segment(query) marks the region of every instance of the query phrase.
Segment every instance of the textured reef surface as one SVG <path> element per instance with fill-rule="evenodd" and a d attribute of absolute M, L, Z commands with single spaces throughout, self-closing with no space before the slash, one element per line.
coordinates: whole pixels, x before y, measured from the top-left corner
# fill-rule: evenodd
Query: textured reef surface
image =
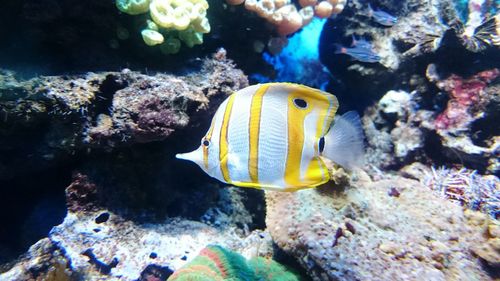
<path fill-rule="evenodd" d="M 498 238 L 490 229 L 497 229 L 498 225 L 486 215 L 467 210 L 429 192 L 429 188 L 415 180 L 396 175 L 373 181 L 367 174 L 361 174 L 358 179 L 342 189 L 323 188 L 318 190 L 307 190 L 294 193 L 282 193 L 270 192 L 266 193 L 267 210 L 266 223 L 273 240 L 279 247 L 295 256 L 312 277 L 317 280 L 361 280 L 366 279 L 391 280 L 395 277 L 404 280 L 464 280 L 468 279 L 483 280 L 488 279 L 488 275 L 482 268 L 477 256 L 496 264 L 499 259 L 497 244 Z"/>
<path fill-rule="evenodd" d="M 500 94 L 499 7 L 496 1 L 408 0 L 319 0 L 241 0 L 213 1 L 209 0 L 23 1 L 7 0 L 0 18 L 17 27 L 4 31 L 0 48 L 0 218 L 0 280 L 144 280 L 498 280 L 500 276 Z M 314 86 L 337 95 L 340 114 L 353 109 L 360 112 L 365 139 L 365 166 L 349 171 L 330 166 L 333 181 L 317 188 L 286 193 L 234 187 L 214 180 L 192 164 L 174 159 L 176 154 L 197 148 L 218 106 L 232 93 L 257 82 L 284 81 Z"/>

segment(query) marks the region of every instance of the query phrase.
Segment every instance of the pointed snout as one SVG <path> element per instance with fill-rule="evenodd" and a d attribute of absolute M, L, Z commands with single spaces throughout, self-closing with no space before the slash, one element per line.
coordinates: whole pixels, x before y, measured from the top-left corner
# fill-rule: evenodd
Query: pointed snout
<path fill-rule="evenodd" d="M 181 159 L 191 161 L 201 166 L 203 162 L 203 152 L 199 147 L 198 149 L 191 152 L 186 153 L 182 153 L 176 154 L 176 158 L 179 159 Z"/>
<path fill-rule="evenodd" d="M 185 160 L 189 160 L 191 161 L 189 157 L 189 154 L 191 153 L 178 153 L 180 154 L 176 154 L 176 158 L 179 159 Z"/>
<path fill-rule="evenodd" d="M 197 152 L 196 150 L 191 152 L 186 153 L 182 153 L 176 154 L 176 158 L 195 162 L 196 156 L 196 152 Z"/>

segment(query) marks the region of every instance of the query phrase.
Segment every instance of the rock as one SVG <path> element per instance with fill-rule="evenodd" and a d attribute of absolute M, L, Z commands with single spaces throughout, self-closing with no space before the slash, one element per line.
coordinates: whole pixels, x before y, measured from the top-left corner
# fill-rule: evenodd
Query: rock
<path fill-rule="evenodd" d="M 330 186 L 290 193 L 266 192 L 267 211 L 266 222 L 269 232 L 279 247 L 294 256 L 315 280 L 387 280 L 400 279 L 411 280 L 416 279 L 437 280 L 463 279 L 494 280 L 484 270 L 476 257 L 470 251 L 484 244 L 487 240 L 483 234 L 487 229 L 487 216 L 480 213 L 468 211 L 486 220 L 483 224 L 473 223 L 460 207 L 429 192 L 427 187 L 414 180 L 405 179 L 398 176 L 388 179 L 371 182 L 366 176 L 362 176 L 359 181 L 352 182 L 350 186 L 340 190 Z M 400 194 L 397 198 L 388 194 L 395 186 Z"/>
<path fill-rule="evenodd" d="M 179 218 L 174 218 L 159 222 L 141 223 L 125 219 L 115 213 L 105 210 L 72 213 L 68 213 L 63 223 L 52 230 L 48 238 L 42 240 L 30 249 L 25 259 L 6 272 L 0 275 L 0 280 L 26 280 L 24 276 L 40 271 L 49 272 L 39 276 L 59 276 L 64 273 L 71 277 L 77 276 L 85 280 L 105 279 L 110 280 L 135 280 L 140 276 L 151 275 L 153 271 L 163 268 L 172 271 L 177 269 L 194 258 L 202 248 L 209 244 L 217 244 L 242 253 L 252 253 L 258 256 L 268 257 L 272 256 L 272 249 L 270 236 L 264 231 L 257 230 L 242 236 L 234 224 L 221 227 L 215 227 L 202 223 Z M 74 280 L 72 279 L 51 279 L 36 279 L 39 280 Z"/>
<path fill-rule="evenodd" d="M 229 93 L 249 85 L 246 76 L 227 58 L 223 49 L 210 58 L 205 59 L 201 69 L 186 76 L 166 74 L 146 75 L 133 71 L 90 73 L 83 75 L 67 76 L 43 76 L 20 82 L 10 73 L 0 75 L 7 82 L 0 85 L 0 111 L 2 115 L 0 126 L 0 152 L 8 153 L 10 157 L 0 159 L 0 179 L 5 179 L 40 171 L 55 166 L 68 158 L 92 148 L 110 150 L 114 147 L 163 140 L 176 130 L 191 127 L 195 127 L 206 120 L 195 118 L 205 113 L 211 114 Z"/>
<path fill-rule="evenodd" d="M 411 95 L 404 91 L 395 91 L 391 90 L 386 93 L 378 102 L 378 106 L 383 113 L 384 113 L 387 118 L 395 121 L 399 119 L 407 119 L 408 107 L 412 106 L 411 99 Z"/>
<path fill-rule="evenodd" d="M 426 112 L 417 111 L 417 104 L 415 100 L 416 93 L 409 93 L 402 91 L 389 91 L 379 102 L 377 105 L 366 110 L 362 120 L 368 142 L 367 155 L 368 162 L 380 168 L 395 168 L 400 167 L 402 163 L 410 163 L 421 156 L 424 145 L 424 140 L 427 133 L 421 127 L 423 122 L 427 122 L 427 118 L 423 116 Z"/>
<path fill-rule="evenodd" d="M 365 2 L 360 0 L 354 0 L 347 3 L 341 17 L 337 17 L 329 23 L 329 28 L 325 28 L 323 33 L 327 33 L 329 38 L 346 47 L 353 43 L 352 36 L 362 37 L 370 41 L 374 52 L 381 57 L 380 63 L 365 63 L 353 60 L 343 55 L 332 55 L 333 47 L 325 47 L 326 64 L 337 80 L 337 87 L 332 88 L 346 100 L 352 103 L 352 107 L 357 107 L 367 96 L 379 98 L 388 91 L 398 89 L 397 85 L 401 85 L 400 89 L 408 89 L 402 86 L 407 84 L 413 75 L 419 75 L 415 60 L 426 58 L 434 53 L 440 45 L 441 39 L 450 26 L 446 23 L 460 20 L 451 1 L 428 0 L 379 1 L 372 3 L 372 7 L 386 12 L 398 18 L 397 23 L 390 27 L 383 26 L 374 21 Z"/>
<path fill-rule="evenodd" d="M 3 280 L 22 280 L 67 281 L 74 280 L 78 277 L 70 270 L 70 260 L 66 257 L 63 249 L 56 243 L 47 238 L 44 238 L 29 248 L 29 249 L 17 263 L 15 266 L 8 271 L 0 274 L 0 278 Z"/>
<path fill-rule="evenodd" d="M 482 71 L 466 79 L 452 73 L 448 78 L 440 78 L 434 65 L 429 65 L 427 73 L 428 78 L 449 95 L 447 107 L 442 111 L 434 106 L 431 111 L 425 97 L 428 93 L 413 92 L 409 93 L 390 91 L 383 97 L 377 105 L 367 109 L 362 119 L 368 142 L 368 162 L 382 169 L 387 168 L 397 169 L 416 161 L 438 163 L 462 163 L 467 168 L 477 170 L 481 173 L 498 175 L 499 133 L 494 124 L 499 111 L 498 84 L 495 79 L 500 73 L 498 69 Z"/>
<path fill-rule="evenodd" d="M 69 211 L 73 212 L 84 211 L 88 211 L 98 209 L 98 199 L 97 195 L 98 189 L 95 183 L 90 182 L 88 176 L 80 173 L 75 173 L 73 176 L 73 181 L 66 189 L 66 203 Z"/>
<path fill-rule="evenodd" d="M 493 123 L 497 118 L 500 107 L 499 88 L 498 83 L 493 83 L 500 75 L 500 71 L 496 68 L 482 71 L 468 78 L 464 78 L 454 74 L 446 78 L 442 78 L 436 74 L 428 74 L 429 80 L 434 81 L 439 88 L 448 93 L 449 97 L 446 109 L 436 117 L 433 125 L 442 142 L 445 154 L 449 157 L 459 157 L 468 164 L 479 170 L 488 170 L 491 174 L 499 173 L 498 166 L 498 158 L 499 150 L 498 137 L 499 131 L 495 129 Z M 428 68 L 434 68 L 431 64 Z"/>
<path fill-rule="evenodd" d="M 500 239 L 498 236 L 498 231 L 500 227 L 498 220 L 491 220 L 491 221 L 477 213 L 469 211 L 465 213 L 467 217 L 473 224 L 481 226 L 486 226 L 485 235 L 483 235 L 487 238 L 487 242 L 475 246 L 471 249 L 473 253 L 488 263 L 490 267 L 496 268 L 500 267 Z"/>

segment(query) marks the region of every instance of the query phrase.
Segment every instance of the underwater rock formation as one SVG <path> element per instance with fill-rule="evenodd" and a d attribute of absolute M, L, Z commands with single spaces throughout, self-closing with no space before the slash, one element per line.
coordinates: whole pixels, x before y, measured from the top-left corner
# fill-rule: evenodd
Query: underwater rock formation
<path fill-rule="evenodd" d="M 209 179 L 191 171 L 189 165 L 183 165 L 173 161 L 175 153 L 189 149 L 199 142 L 199 137 L 192 135 L 201 134 L 210 123 L 204 116 L 211 115 L 226 96 L 242 87 L 248 86 L 246 76 L 227 59 L 225 51 L 221 50 L 212 57 L 201 61 L 202 67 L 192 71 L 189 75 L 162 74 L 150 75 L 129 71 L 41 77 L 21 81 L 11 72 L 3 72 L 1 76 L 0 95 L 0 182 L 3 198 L 2 210 L 14 225 L 9 231 L 2 231 L 1 260 L 13 258 L 42 237 L 52 226 L 60 223 L 64 217 L 64 188 L 67 187 L 68 210 L 72 212 L 105 209 L 122 214 L 133 214 L 151 212 L 159 217 L 176 216 L 198 219 L 211 209 L 212 213 L 206 216 L 206 222 L 226 224 L 225 219 L 215 219 L 218 209 L 214 202 L 223 197 L 231 197 L 213 186 Z M 256 217 L 263 224 L 263 216 L 251 216 L 223 210 L 227 217 L 242 228 L 255 229 Z M 263 208 L 263 199 L 256 192 L 247 199 L 248 193 L 239 193 L 244 198 L 241 204 L 252 205 L 252 208 Z M 43 206 L 40 211 L 33 207 L 47 196 L 57 196 L 59 205 L 53 210 Z M 21 234 L 30 238 L 33 231 L 37 236 L 32 239 L 19 240 Z M 4 242 L 3 237 L 11 239 L 19 244 Z M 239 214 L 241 219 L 236 220 L 231 214 Z M 31 217 L 36 220 L 24 221 Z"/>
<path fill-rule="evenodd" d="M 67 281 L 74 280 L 76 276 L 72 279 L 72 273 L 68 269 L 70 262 L 66 256 L 64 250 L 56 243 L 47 238 L 44 238 L 29 248 L 29 250 L 17 261 L 16 265 L 7 272 L 0 275 L 1 280 L 33 280 L 56 281 Z"/>
<path fill-rule="evenodd" d="M 278 246 L 295 257 L 315 280 L 472 280 L 494 280 L 483 268 L 481 260 L 492 261 L 491 266 L 496 266 L 499 259 L 498 254 L 497 236 L 487 235 L 491 228 L 494 233 L 498 227 L 498 222 L 491 220 L 484 214 L 464 209 L 429 192 L 428 188 L 416 181 L 396 176 L 385 180 L 373 181 L 365 174 L 358 174 L 359 179 L 344 189 L 337 189 L 331 186 L 320 189 L 303 190 L 295 193 L 266 192 L 267 211 L 266 224 L 273 239 Z"/>
<path fill-rule="evenodd" d="M 379 99 L 388 91 L 402 89 L 408 92 L 416 90 L 436 93 L 437 89 L 426 80 L 426 65 L 433 63 L 442 71 L 468 77 L 479 72 L 497 67 L 493 62 L 500 59 L 497 46 L 488 44 L 475 52 L 469 50 L 466 43 L 461 40 L 459 27 L 463 20 L 460 11 L 455 8 L 455 1 L 419 0 L 389 1 L 380 0 L 376 1 L 353 0 L 348 2 L 342 16 L 328 22 L 322 36 L 321 59 L 335 78 L 329 91 L 336 93 L 340 100 L 344 100 L 351 107 L 360 109 Z M 369 44 L 373 53 L 380 57 L 379 63 L 363 62 L 337 50 L 336 43 L 347 47 L 355 44 L 360 38 Z M 397 22 L 391 26 L 381 25 L 374 20 L 368 2 L 377 10 L 383 11 L 397 18 Z M 494 28 L 484 32 L 488 37 L 497 36 Z"/>
<path fill-rule="evenodd" d="M 77 76 L 57 76 L 39 77 L 24 81 L 17 80 L 12 72 L 0 72 L 0 112 L 2 120 L 0 124 L 1 152 L 11 157 L 0 159 L 0 180 L 45 169 L 92 147 L 110 149 L 117 146 L 163 140 L 176 130 L 188 126 L 197 126 L 201 119 L 195 120 L 204 112 L 210 114 L 227 95 L 248 85 L 246 77 L 240 70 L 235 69 L 231 61 L 226 59 L 225 51 L 221 50 L 213 58 L 205 60 L 201 70 L 186 76 L 159 74 L 151 76 L 127 70 L 120 72 L 91 73 Z"/>
<path fill-rule="evenodd" d="M 490 70 L 482 71 L 466 79 L 453 74 L 444 79 L 437 73 L 435 65 L 431 64 L 427 70 L 428 79 L 444 92 L 433 95 L 429 93 L 416 91 L 409 93 L 402 91 L 390 91 L 374 106 L 367 109 L 363 118 L 364 126 L 368 142 L 367 157 L 369 163 L 376 167 L 397 169 L 412 162 L 417 161 L 439 165 L 450 163 L 462 164 L 467 168 L 486 173 L 498 175 L 500 171 L 498 142 L 500 134 L 496 122 L 500 108 L 498 82 L 499 70 L 495 68 Z M 448 100 L 444 109 L 436 105 L 439 97 L 447 94 Z"/>
<path fill-rule="evenodd" d="M 381 63 L 390 70 L 395 70 L 399 68 L 401 63 L 410 59 L 414 59 L 423 55 L 433 53 L 446 42 L 442 42 L 445 32 L 459 41 L 459 45 L 467 49 L 470 45 L 467 41 L 473 40 L 480 41 L 484 46 L 475 51 L 483 51 L 488 47 L 495 47 L 494 38 L 498 37 L 495 28 L 495 18 L 488 12 L 495 9 L 495 4 L 481 1 L 484 7 L 477 7 L 477 11 L 471 11 L 482 13 L 478 17 L 479 25 L 490 18 L 493 19 L 489 30 L 470 30 L 467 26 L 468 22 L 461 18 L 461 12 L 452 0 L 439 1 L 435 0 L 406 0 L 397 2 L 380 0 L 371 2 L 371 6 L 376 5 L 378 10 L 387 12 L 387 16 L 393 16 L 398 20 L 389 26 L 380 24 L 373 16 L 373 10 L 368 5 L 368 1 L 352 0 L 346 7 L 346 12 L 354 14 L 351 18 L 343 17 L 336 20 L 345 27 L 339 30 L 346 38 L 352 34 L 369 36 L 375 49 L 382 58 Z M 462 35 L 463 29 L 467 29 L 468 35 Z M 484 36 L 482 41 L 478 38 L 472 39 L 476 36 Z M 478 5 L 471 2 L 471 6 Z M 464 40 L 464 36 L 469 38 Z M 473 33 L 482 33 L 477 35 Z"/>
<path fill-rule="evenodd" d="M 285 268 L 302 270 L 316 280 L 497 280 L 500 266 L 500 192 L 499 71 L 498 35 L 494 25 L 500 17 L 487 19 L 493 1 L 419 0 L 299 0 L 246 0 L 238 0 L 216 1 L 195 0 L 201 5 L 194 23 L 182 18 L 175 30 L 196 24 L 200 31 L 212 30 L 201 47 L 182 50 L 174 56 L 163 56 L 158 48 L 144 47 L 143 40 L 150 45 L 170 43 L 168 52 L 177 50 L 176 31 L 147 20 L 148 14 L 131 17 L 118 11 L 136 15 L 169 3 L 186 5 L 187 1 L 133 0 L 102 1 L 6 0 L 0 17 L 14 28 L 6 28 L 0 48 L 0 66 L 19 71 L 0 70 L 0 191 L 17 190 L 19 198 L 1 195 L 2 214 L 9 218 L 0 231 L 0 239 L 8 232 L 9 242 L 0 241 L 0 280 L 123 280 L 156 281 L 194 276 L 210 271 L 220 280 L 218 273 L 258 275 L 258 280 L 274 280 L 284 270 L 270 259 L 288 252 Z M 258 73 L 268 79 L 274 75 L 261 56 L 265 51 L 275 55 L 266 61 L 275 63 L 275 79 L 312 85 L 337 95 L 341 111 L 353 110 L 364 111 L 363 122 L 367 143 L 365 172 L 355 172 L 350 183 L 344 172 L 334 175 L 334 184 L 292 193 L 280 193 L 223 186 L 190 163 L 174 160 L 174 155 L 197 147 L 217 107 L 231 93 L 249 85 L 248 78 L 225 56 L 230 56 L 247 74 Z M 24 239 L 41 221 L 45 227 L 34 240 Z M 201 42 L 200 37 L 189 29 L 188 45 Z M 322 18 L 298 32 L 315 15 Z M 209 58 L 202 58 L 220 46 L 226 47 Z M 457 2 L 465 5 L 468 15 L 455 8 Z M 11 240 L 21 245 L 17 249 L 6 247 Z M 58 207 L 53 200 L 39 201 L 57 196 L 61 197 Z M 226 263 L 216 263 L 226 257 L 234 259 Z M 39 76 L 40 71 L 58 76 Z M 21 209 L 27 213 L 28 219 L 19 214 Z M 284 55 L 293 58 L 285 64 Z M 296 33 L 288 39 L 282 35 Z M 22 227 L 11 227 L 13 221 Z"/>
<path fill-rule="evenodd" d="M 110 211 L 100 208 L 75 210 L 74 208 L 67 215 L 62 224 L 54 227 L 47 238 L 42 240 L 32 247 L 21 261 L 8 271 L 0 275 L 0 280 L 27 280 L 23 276 L 49 276 L 47 280 L 93 280 L 105 278 L 107 280 L 135 280 L 143 275 L 153 274 L 155 269 L 165 272 L 166 277 L 196 256 L 198 252 L 208 244 L 218 244 L 239 252 L 248 258 L 257 256 L 270 257 L 273 253 L 270 236 L 264 231 L 256 230 L 252 232 L 237 227 L 237 222 L 227 218 L 228 214 L 222 214 L 224 210 L 219 213 L 206 215 L 205 220 L 212 215 L 211 221 L 219 221 L 219 223 L 204 223 L 179 217 L 166 219 L 161 221 L 138 217 L 131 220 Z M 234 213 L 244 212 L 244 206 L 236 202 L 224 202 L 224 208 L 235 208 Z M 50 276 L 64 276 L 65 279 L 50 279 Z"/>

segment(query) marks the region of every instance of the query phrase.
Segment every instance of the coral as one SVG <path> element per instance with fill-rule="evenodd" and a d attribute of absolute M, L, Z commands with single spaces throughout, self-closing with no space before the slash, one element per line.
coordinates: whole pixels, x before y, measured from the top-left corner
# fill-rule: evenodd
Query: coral
<path fill-rule="evenodd" d="M 166 139 L 175 130 L 191 126 L 195 127 L 204 122 L 203 118 L 196 118 L 204 112 L 211 114 L 228 94 L 248 85 L 248 80 L 242 71 L 235 69 L 234 63 L 226 58 L 224 50 L 220 50 L 214 57 L 202 61 L 202 70 L 194 71 L 188 76 L 168 75 L 164 74 L 146 75 L 131 71 L 91 73 L 82 75 L 42 76 L 24 81 L 17 80 L 13 75 L 0 73 L 0 81 L 5 81 L 0 86 L 0 115 L 2 119 L 0 126 L 0 151 L 12 156 L 0 159 L 0 178 L 3 179 L 36 171 L 42 171 L 90 147 L 110 149 L 117 146 L 128 145 Z"/>
<path fill-rule="evenodd" d="M 173 218 L 165 221 L 152 223 L 137 223 L 123 218 L 117 214 L 103 210 L 98 211 L 69 213 L 62 224 L 54 228 L 49 235 L 50 241 L 58 245 L 71 262 L 71 271 L 80 275 L 83 279 L 104 278 L 108 280 L 135 280 L 148 265 L 155 264 L 173 270 L 179 269 L 188 261 L 192 260 L 200 250 L 208 244 L 218 244 L 237 251 L 270 255 L 259 251 L 265 249 L 272 249 L 271 245 L 263 248 L 262 244 L 271 243 L 269 236 L 261 231 L 255 231 L 245 236 L 239 235 L 234 226 L 227 226 L 223 228 L 217 228 L 198 222 L 180 218 Z M 105 221 L 97 219 L 105 213 L 110 217 Z M 11 275 L 5 276 L 15 276 L 21 272 L 17 271 Z M 0 280 L 4 277 L 0 275 Z"/>
<path fill-rule="evenodd" d="M 484 280 L 494 280 L 483 268 L 482 264 L 470 250 L 480 247 L 490 239 L 483 234 L 488 230 L 488 225 L 493 224 L 484 213 L 465 211 L 461 207 L 435 195 L 417 181 L 395 176 L 387 180 L 371 181 L 366 174 L 359 172 L 356 176 L 357 180 L 344 189 L 327 186 L 314 190 L 305 190 L 293 193 L 266 192 L 266 224 L 273 239 L 280 248 L 294 256 L 315 280 L 451 280 L 471 279 Z M 493 251 L 485 249 L 484 257 L 489 258 Z"/>
<path fill-rule="evenodd" d="M 481 245 L 478 245 L 472 249 L 473 252 L 492 267 L 497 268 L 500 266 L 500 224 L 496 221 L 486 221 L 476 214 L 472 212 L 466 212 L 466 214 L 471 221 L 475 221 L 476 225 L 487 225 L 487 229 L 484 233 L 484 236 L 488 237 L 487 242 Z"/>
<path fill-rule="evenodd" d="M 141 32 L 144 42 L 149 46 L 152 46 L 162 44 L 164 41 L 164 36 L 160 33 L 158 31 L 149 29 L 146 29 Z"/>
<path fill-rule="evenodd" d="M 369 19 L 370 11 L 366 1 L 360 0 L 352 0 L 347 3 L 342 16 L 331 19 L 327 24 L 322 36 L 324 41 L 328 41 L 323 48 L 321 56 L 322 61 L 336 79 L 332 80 L 332 89 L 341 100 L 344 95 L 344 100 L 351 101 L 352 107 L 356 106 L 369 95 L 377 99 L 390 90 L 397 90 L 402 89 L 410 93 L 418 87 L 423 88 L 429 86 L 417 80 L 425 81 L 424 71 L 420 68 L 420 62 L 434 63 L 440 68 L 448 67 L 448 73 L 474 74 L 483 70 L 498 67 L 493 63 L 497 58 L 487 60 L 491 56 L 485 54 L 496 54 L 494 47 L 485 48 L 475 53 L 471 53 L 467 48 L 467 44 L 461 40 L 461 32 L 456 30 L 457 23 L 462 20 L 459 12 L 452 1 L 428 0 L 410 0 L 396 1 L 382 0 L 371 3 L 375 9 L 380 9 L 399 18 L 396 24 L 390 27 L 382 26 Z M 356 61 L 344 55 L 332 56 L 337 44 L 346 46 L 351 43 L 353 35 L 357 37 L 363 36 L 372 43 L 374 52 L 380 57 L 379 63 L 370 64 Z M 479 36 L 491 29 L 495 29 L 495 23 L 500 18 L 496 16 L 483 24 L 484 29 L 477 32 Z M 434 91 L 433 87 L 424 90 Z M 488 1 L 488 5 L 492 5 L 492 1 Z"/>
<path fill-rule="evenodd" d="M 433 191 L 440 197 L 445 198 L 458 205 L 474 211 L 480 211 L 491 216 L 493 218 L 498 219 L 500 212 L 500 182 L 497 176 L 491 175 L 481 175 L 475 171 L 464 168 L 455 168 L 439 167 L 441 168 L 428 167 L 420 163 L 416 162 L 402 168 L 400 172 L 404 177 L 411 178 L 416 180 Z"/>
<path fill-rule="evenodd" d="M 498 92 L 498 77 L 500 73 L 498 69 L 483 70 L 466 79 L 456 74 L 449 74 L 446 78 L 442 78 L 436 66 L 432 64 L 427 67 L 427 79 L 436 85 L 442 92 L 431 92 L 427 86 L 409 93 L 389 91 L 379 102 L 376 106 L 366 109 L 363 121 L 368 143 L 367 161 L 375 167 L 396 169 L 416 161 L 431 163 L 435 165 L 452 164 L 459 164 L 471 170 L 476 170 L 481 174 L 485 173 L 496 174 L 500 171 L 500 166 L 498 160 L 498 152 L 499 132 L 495 122 L 498 117 L 500 102 Z M 439 103 L 443 104 L 445 108 L 440 107 Z"/>
<path fill-rule="evenodd" d="M 277 280 L 290 281 L 299 280 L 299 277 L 280 264 L 272 260 L 258 257 L 247 261 L 240 255 L 230 251 L 220 246 L 214 245 L 209 245 L 201 251 L 199 255 L 190 262 L 175 272 L 168 280 L 173 281 L 204 280 L 208 281 L 229 280 L 259 280 L 266 281 Z"/>
<path fill-rule="evenodd" d="M 135 148 L 134 153 L 140 154 L 140 161 L 131 161 L 125 158 L 123 153 L 111 154 L 110 159 L 117 158 L 114 163 L 97 158 L 91 159 L 88 164 L 93 174 L 75 173 L 73 181 L 67 189 L 68 212 L 62 223 L 52 229 L 46 240 L 52 244 L 57 245 L 57 249 L 48 251 L 52 255 L 61 251 L 67 261 L 67 273 L 79 280 L 136 280 L 140 275 L 142 280 L 166 279 L 172 271 L 178 269 L 197 254 L 206 244 L 218 244 L 241 253 L 247 258 L 259 256 L 268 257 L 273 255 L 272 240 L 267 232 L 255 229 L 251 218 L 263 212 L 263 202 L 257 204 L 262 194 L 253 189 L 253 196 L 245 190 L 232 188 L 221 188 L 217 185 L 206 183 L 206 177 L 198 180 L 199 189 L 193 191 L 185 179 L 186 172 L 179 172 L 170 167 L 166 167 L 167 172 L 160 171 L 154 179 L 149 174 L 143 175 L 145 170 L 164 165 L 168 161 L 151 162 L 151 157 Z M 35 264 L 39 266 L 45 264 L 35 257 L 29 255 L 26 261 L 0 275 L 0 280 L 28 280 L 21 277 L 32 272 L 24 264 Z M 157 203 L 152 203 L 148 206 L 143 205 L 138 213 L 126 212 L 134 207 L 134 201 L 149 195 L 157 198 Z M 118 205 L 109 198 L 120 194 L 130 195 L 133 200 L 129 200 L 123 205 Z M 187 219 L 188 214 L 201 206 L 206 210 L 205 215 L 191 215 L 194 219 Z M 170 218 L 160 218 L 158 210 L 168 205 Z M 51 260 L 47 263 L 46 268 L 54 268 L 59 266 Z M 177 184 L 169 177 L 169 172 L 173 173 L 173 177 L 182 178 Z M 220 201 L 212 199 L 210 194 L 219 192 Z M 110 166 L 117 170 L 115 174 L 106 174 Z M 258 204 L 262 205 L 258 211 L 251 211 Z M 181 213 L 184 217 L 175 217 L 175 213 Z M 150 207 L 157 208 L 154 213 L 150 212 Z M 125 166 L 127 170 L 119 170 L 119 166 Z M 154 155 L 165 154 L 155 150 Z M 138 178 L 139 184 L 134 186 L 134 182 Z M 119 185 L 118 189 L 111 189 L 114 185 Z M 164 183 L 168 184 L 159 187 L 155 185 Z M 116 178 L 123 180 L 117 184 Z"/>
<path fill-rule="evenodd" d="M 421 180 L 422 184 L 428 187 L 440 195 L 472 210 L 478 210 L 488 214 L 496 219 L 500 218 L 500 182 L 498 178 L 492 175 L 488 176 L 479 176 L 476 171 L 468 170 L 464 168 L 459 170 L 442 167 L 438 169 L 432 167 L 431 170 L 426 172 Z"/>
<path fill-rule="evenodd" d="M 403 120 L 407 118 L 408 112 L 408 107 L 413 106 L 411 102 L 411 94 L 404 91 L 398 91 L 390 90 L 379 100 L 378 105 L 382 113 L 389 119 L 394 121 L 399 120 Z"/>
<path fill-rule="evenodd" d="M 145 13 L 149 10 L 149 7 L 151 0 L 116 0 L 116 5 L 119 10 L 125 13 L 132 15 L 136 15 L 140 14 Z"/>
<path fill-rule="evenodd" d="M 424 145 L 423 138 L 425 134 L 419 128 L 420 123 L 427 120 L 426 115 L 416 115 L 417 104 L 414 99 L 415 93 L 408 93 L 404 91 L 398 91 L 390 90 L 379 101 L 375 107 L 367 109 L 363 118 L 363 122 L 368 144 L 366 156 L 368 163 L 378 167 L 384 168 L 396 166 L 402 162 L 410 161 L 417 157 Z"/>
<path fill-rule="evenodd" d="M 473 76 L 466 79 L 454 74 L 445 79 L 440 78 L 436 73 L 435 65 L 430 64 L 427 70 L 427 76 L 431 82 L 435 82 L 437 87 L 449 94 L 450 99 L 444 112 L 437 117 L 435 123 L 437 129 L 442 130 L 451 130 L 458 128 L 465 127 L 474 119 L 472 115 L 483 110 L 485 104 L 490 97 L 488 97 L 485 88 L 500 75 L 500 71 L 497 69 L 486 70 L 478 73 Z"/>
<path fill-rule="evenodd" d="M 147 28 L 141 31 L 142 37 L 145 43 L 150 46 L 160 45 L 160 50 L 167 54 L 174 54 L 178 52 L 180 48 L 177 42 L 172 40 L 177 38 L 184 42 L 189 48 L 203 43 L 203 34 L 210 32 L 210 25 L 206 16 L 206 11 L 209 6 L 207 0 L 116 0 L 116 4 L 119 9 L 124 12 L 133 15 L 149 12 L 151 19 L 147 21 Z M 165 41 L 166 36 L 169 40 Z"/>
<path fill-rule="evenodd" d="M 246 263 L 245 259 L 238 254 L 227 250 L 219 246 L 207 246 L 190 262 L 175 272 L 168 280 L 172 281 L 193 280 L 201 279 L 210 280 L 225 280 L 229 279 L 240 280 L 253 280 L 253 273 Z"/>
<path fill-rule="evenodd" d="M 261 17 L 265 19 L 276 27 L 277 33 L 283 36 L 291 34 L 310 23 L 314 16 L 321 18 L 328 18 L 333 14 L 337 14 L 341 12 L 346 4 L 346 0 L 341 0 L 299 1 L 300 5 L 300 9 L 291 0 L 245 0 L 241 1 L 227 0 L 226 2 L 231 5 L 235 5 L 244 4 L 246 9 L 256 13 Z"/>
<path fill-rule="evenodd" d="M 275 281 L 273 280 L 282 281 L 297 281 L 302 279 L 296 273 L 283 265 L 269 258 L 256 257 L 248 260 L 248 264 L 253 270 L 255 274 L 255 280 L 260 280 Z"/>

